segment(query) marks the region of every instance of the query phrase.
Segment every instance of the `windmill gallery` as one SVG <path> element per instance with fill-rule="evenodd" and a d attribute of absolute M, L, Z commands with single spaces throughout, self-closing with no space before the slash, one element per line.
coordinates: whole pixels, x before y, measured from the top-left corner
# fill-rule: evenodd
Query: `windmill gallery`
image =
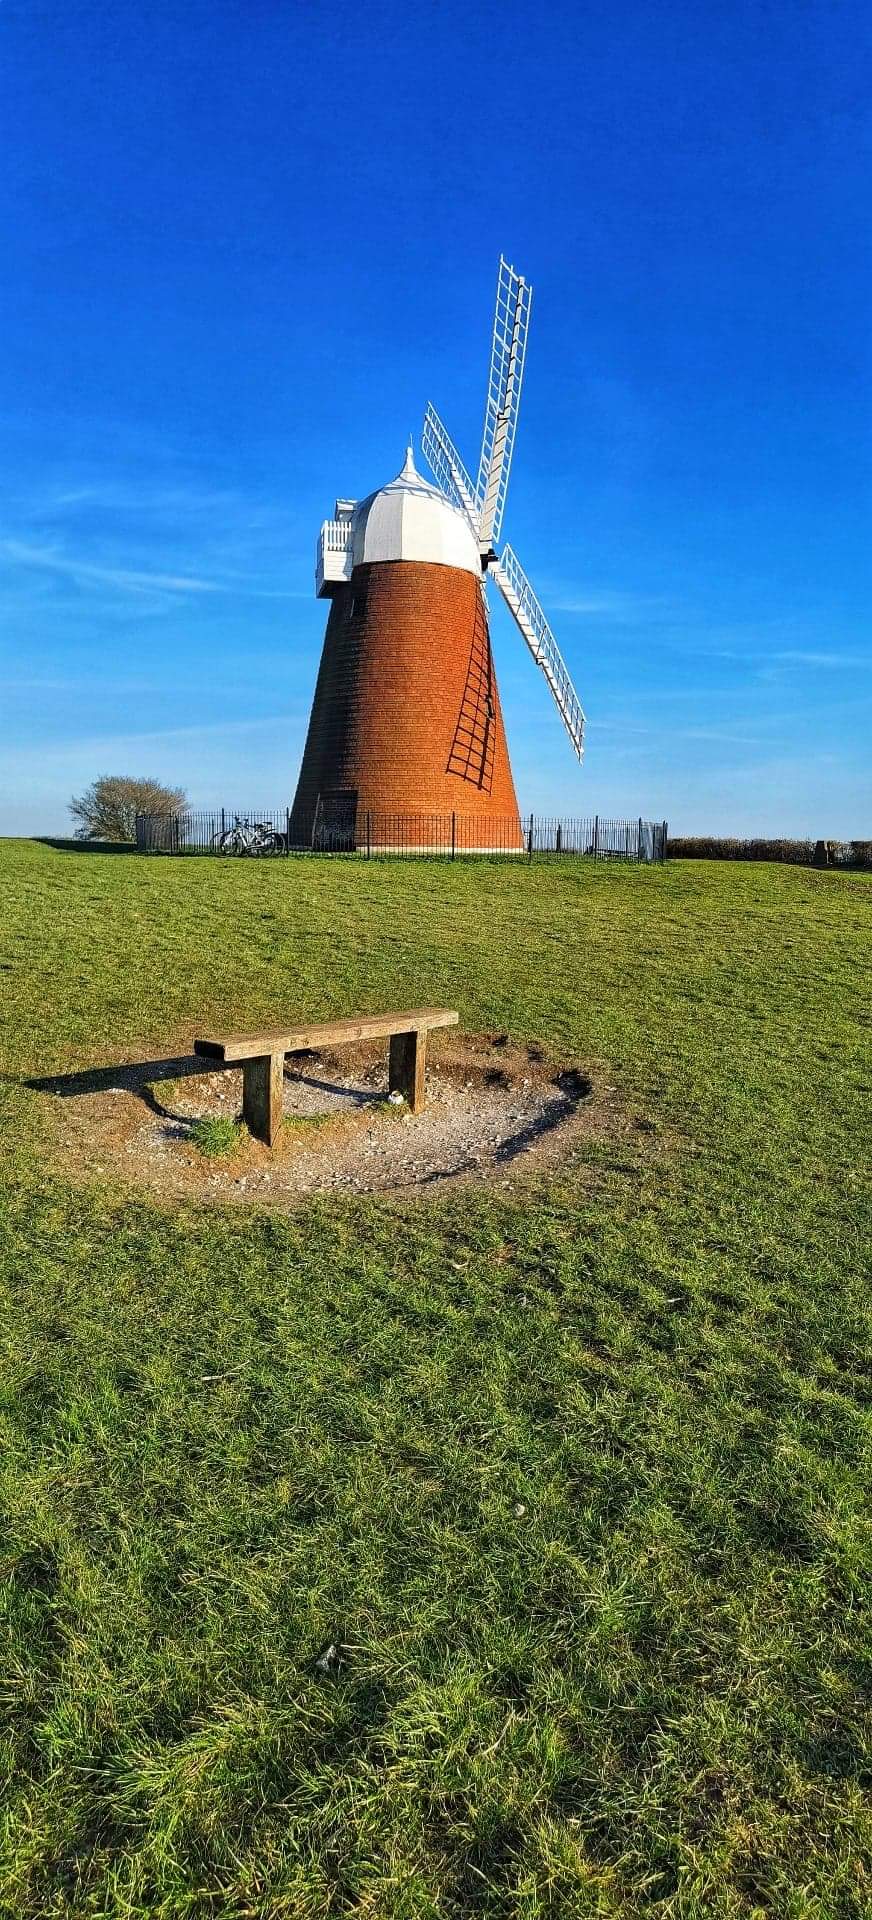
<path fill-rule="evenodd" d="M 582 757 L 584 716 L 553 633 L 529 582 L 509 544 L 497 553 L 517 424 L 531 303 L 531 286 L 501 257 L 478 480 L 472 481 L 432 405 L 426 411 L 421 445 L 437 485 L 417 473 L 411 445 L 398 477 L 360 502 L 337 499 L 334 517 L 322 525 L 317 547 L 316 592 L 331 604 L 291 821 L 293 842 L 357 845 L 365 817 L 414 817 L 422 846 L 445 811 L 475 817 L 479 845 L 483 850 L 498 819 L 505 848 L 505 821 L 517 822 L 517 844 L 522 844 L 518 808 L 491 652 L 485 580 L 495 580 L 534 659 L 545 675 L 575 754 Z"/>

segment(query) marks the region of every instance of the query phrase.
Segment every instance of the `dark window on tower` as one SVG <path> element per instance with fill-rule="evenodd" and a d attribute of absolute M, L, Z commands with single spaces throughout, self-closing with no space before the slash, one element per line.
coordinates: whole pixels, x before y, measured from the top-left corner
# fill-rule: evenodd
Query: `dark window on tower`
<path fill-rule="evenodd" d="M 360 619 L 365 616 L 367 608 L 367 590 L 364 588 L 359 590 L 353 595 L 351 607 L 351 619 Z"/>

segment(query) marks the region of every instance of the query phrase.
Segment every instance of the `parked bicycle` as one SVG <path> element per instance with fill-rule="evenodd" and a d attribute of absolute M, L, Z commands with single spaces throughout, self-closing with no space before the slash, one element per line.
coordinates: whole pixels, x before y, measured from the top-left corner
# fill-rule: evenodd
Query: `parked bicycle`
<path fill-rule="evenodd" d="M 233 824 L 215 833 L 211 841 L 211 850 L 227 854 L 256 856 L 284 851 L 285 837 L 266 822 L 254 821 L 236 815 Z"/>

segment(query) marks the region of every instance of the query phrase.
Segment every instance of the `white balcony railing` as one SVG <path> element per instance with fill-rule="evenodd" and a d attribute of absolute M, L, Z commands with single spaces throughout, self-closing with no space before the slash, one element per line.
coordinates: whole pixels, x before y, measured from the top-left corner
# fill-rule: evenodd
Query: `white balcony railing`
<path fill-rule="evenodd" d="M 336 552 L 344 549 L 349 543 L 351 535 L 351 522 L 347 520 L 329 520 L 324 522 L 321 531 L 321 540 L 326 551 Z"/>
<path fill-rule="evenodd" d="M 316 544 L 316 593 L 320 598 L 329 593 L 330 587 L 351 578 L 353 551 L 353 544 L 351 523 L 347 520 L 328 520 L 322 524 Z"/>

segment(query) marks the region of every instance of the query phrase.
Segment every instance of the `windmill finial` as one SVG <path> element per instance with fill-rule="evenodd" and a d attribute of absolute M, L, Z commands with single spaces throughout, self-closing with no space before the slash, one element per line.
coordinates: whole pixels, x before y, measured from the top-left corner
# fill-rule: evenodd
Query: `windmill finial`
<path fill-rule="evenodd" d="M 410 434 L 407 446 L 404 466 L 403 469 L 403 477 L 416 477 L 416 471 L 414 459 L 412 436 Z"/>

